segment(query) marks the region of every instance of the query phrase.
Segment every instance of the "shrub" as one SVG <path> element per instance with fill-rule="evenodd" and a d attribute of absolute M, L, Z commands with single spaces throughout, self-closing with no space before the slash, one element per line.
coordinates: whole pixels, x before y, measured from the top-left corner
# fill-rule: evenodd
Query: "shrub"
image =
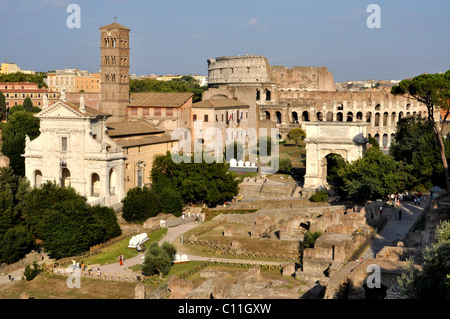
<path fill-rule="evenodd" d="M 285 174 L 290 174 L 292 167 L 292 163 L 290 158 L 280 158 L 279 163 L 278 173 Z"/>
<path fill-rule="evenodd" d="M 37 263 L 35 260 L 32 265 L 33 267 L 32 269 L 31 264 L 28 264 L 25 269 L 24 274 L 25 277 L 27 281 L 30 281 L 34 279 L 40 272 L 40 267 Z"/>
<path fill-rule="evenodd" d="M 173 214 L 176 216 L 181 216 L 183 205 L 181 194 L 176 189 L 169 187 L 165 187 L 159 195 L 159 211 L 164 213 Z"/>
<path fill-rule="evenodd" d="M 328 200 L 329 196 L 328 192 L 323 190 L 321 191 L 319 191 L 312 195 L 309 200 L 313 202 L 326 202 Z"/>
<path fill-rule="evenodd" d="M 142 273 L 147 276 L 150 276 L 155 274 L 159 274 L 160 276 L 169 274 L 170 268 L 173 261 L 173 257 L 169 255 L 166 249 L 159 247 L 158 243 L 153 243 L 147 251 L 143 265 L 142 269 Z"/>
<path fill-rule="evenodd" d="M 125 220 L 129 222 L 140 222 L 144 221 L 149 218 L 155 216 L 159 213 L 159 207 L 157 198 L 152 190 L 145 186 L 143 187 L 136 187 L 131 189 L 127 192 L 127 196 L 122 200 L 123 206 L 123 213 L 122 215 Z"/>
<path fill-rule="evenodd" d="M 303 242 L 303 248 L 314 248 L 315 241 L 323 234 L 319 231 L 313 233 L 309 231 L 305 234 Z"/>
<path fill-rule="evenodd" d="M 29 230 L 24 226 L 15 226 L 8 229 L 4 235 L 0 237 L 0 263 L 4 262 L 8 264 L 15 262 L 21 259 L 32 249 L 34 242 L 33 236 Z"/>

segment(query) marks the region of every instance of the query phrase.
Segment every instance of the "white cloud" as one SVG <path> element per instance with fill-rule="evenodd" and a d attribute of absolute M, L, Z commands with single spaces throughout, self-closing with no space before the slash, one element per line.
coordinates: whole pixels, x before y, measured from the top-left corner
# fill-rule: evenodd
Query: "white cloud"
<path fill-rule="evenodd" d="M 259 23 L 257 19 L 255 18 L 251 18 L 248 23 L 249 25 L 253 25 L 253 26 L 258 24 Z"/>

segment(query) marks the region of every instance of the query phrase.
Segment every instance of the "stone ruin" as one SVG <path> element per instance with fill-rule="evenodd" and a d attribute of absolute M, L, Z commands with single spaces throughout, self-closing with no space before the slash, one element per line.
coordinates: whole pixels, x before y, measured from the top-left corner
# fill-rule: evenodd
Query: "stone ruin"
<path fill-rule="evenodd" d="M 263 277 L 259 266 L 255 266 L 239 276 L 240 277 L 234 280 L 230 273 L 206 268 L 199 273 L 200 277 L 206 279 L 203 283 L 196 287 L 188 280 L 181 280 L 174 276 L 169 280 L 168 289 L 170 293 L 170 299 L 208 299 L 212 298 L 217 299 L 251 299 L 272 298 L 277 295 L 277 298 L 296 299 L 299 297 L 298 292 L 298 288 L 287 288 L 285 282 L 281 280 L 268 280 Z M 291 272 L 287 270 L 286 274 Z"/>

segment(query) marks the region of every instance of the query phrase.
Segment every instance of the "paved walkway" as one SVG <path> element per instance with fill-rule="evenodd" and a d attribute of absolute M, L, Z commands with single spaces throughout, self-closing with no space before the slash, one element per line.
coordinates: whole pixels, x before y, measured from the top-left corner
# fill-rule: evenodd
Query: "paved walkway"
<path fill-rule="evenodd" d="M 404 238 L 414 224 L 420 216 L 427 204 L 427 202 L 422 202 L 420 206 L 416 206 L 413 202 L 402 202 L 400 208 L 403 212 L 402 219 L 398 220 L 395 216 L 391 217 L 383 228 L 372 241 L 370 246 L 363 252 L 362 258 L 365 259 L 375 258 L 376 255 L 383 247 L 388 246 L 397 239 Z"/>

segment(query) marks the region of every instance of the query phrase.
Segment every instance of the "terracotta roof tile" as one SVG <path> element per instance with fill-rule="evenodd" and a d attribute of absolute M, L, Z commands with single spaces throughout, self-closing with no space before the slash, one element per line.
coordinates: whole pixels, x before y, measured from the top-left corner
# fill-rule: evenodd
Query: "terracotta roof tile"
<path fill-rule="evenodd" d="M 130 147 L 145 145 L 157 144 L 170 142 L 173 141 L 178 141 L 173 139 L 170 135 L 164 133 L 160 133 L 154 135 L 144 136 L 137 138 L 112 138 L 118 145 L 125 148 Z"/>
<path fill-rule="evenodd" d="M 248 104 L 232 99 L 208 99 L 210 100 L 206 100 L 199 102 L 195 103 L 191 106 L 194 108 L 222 108 L 239 107 L 243 107 L 248 108 L 249 106 Z"/>
<path fill-rule="evenodd" d="M 132 93 L 131 98 L 132 102 L 128 106 L 135 107 L 169 107 L 176 108 L 180 107 L 188 101 L 193 95 L 192 93 L 171 93 L 149 92 L 142 93 Z"/>
<path fill-rule="evenodd" d="M 164 131 L 156 129 L 154 125 L 142 120 L 137 121 L 107 123 L 108 132 L 106 133 L 111 137 L 118 137 L 134 135 L 140 135 L 160 133 Z"/>
<path fill-rule="evenodd" d="M 103 29 L 109 29 L 107 30 L 116 29 L 122 29 L 130 31 L 130 29 L 124 26 L 119 24 L 119 23 L 114 22 L 114 23 L 109 24 L 99 28 L 100 30 Z"/>

